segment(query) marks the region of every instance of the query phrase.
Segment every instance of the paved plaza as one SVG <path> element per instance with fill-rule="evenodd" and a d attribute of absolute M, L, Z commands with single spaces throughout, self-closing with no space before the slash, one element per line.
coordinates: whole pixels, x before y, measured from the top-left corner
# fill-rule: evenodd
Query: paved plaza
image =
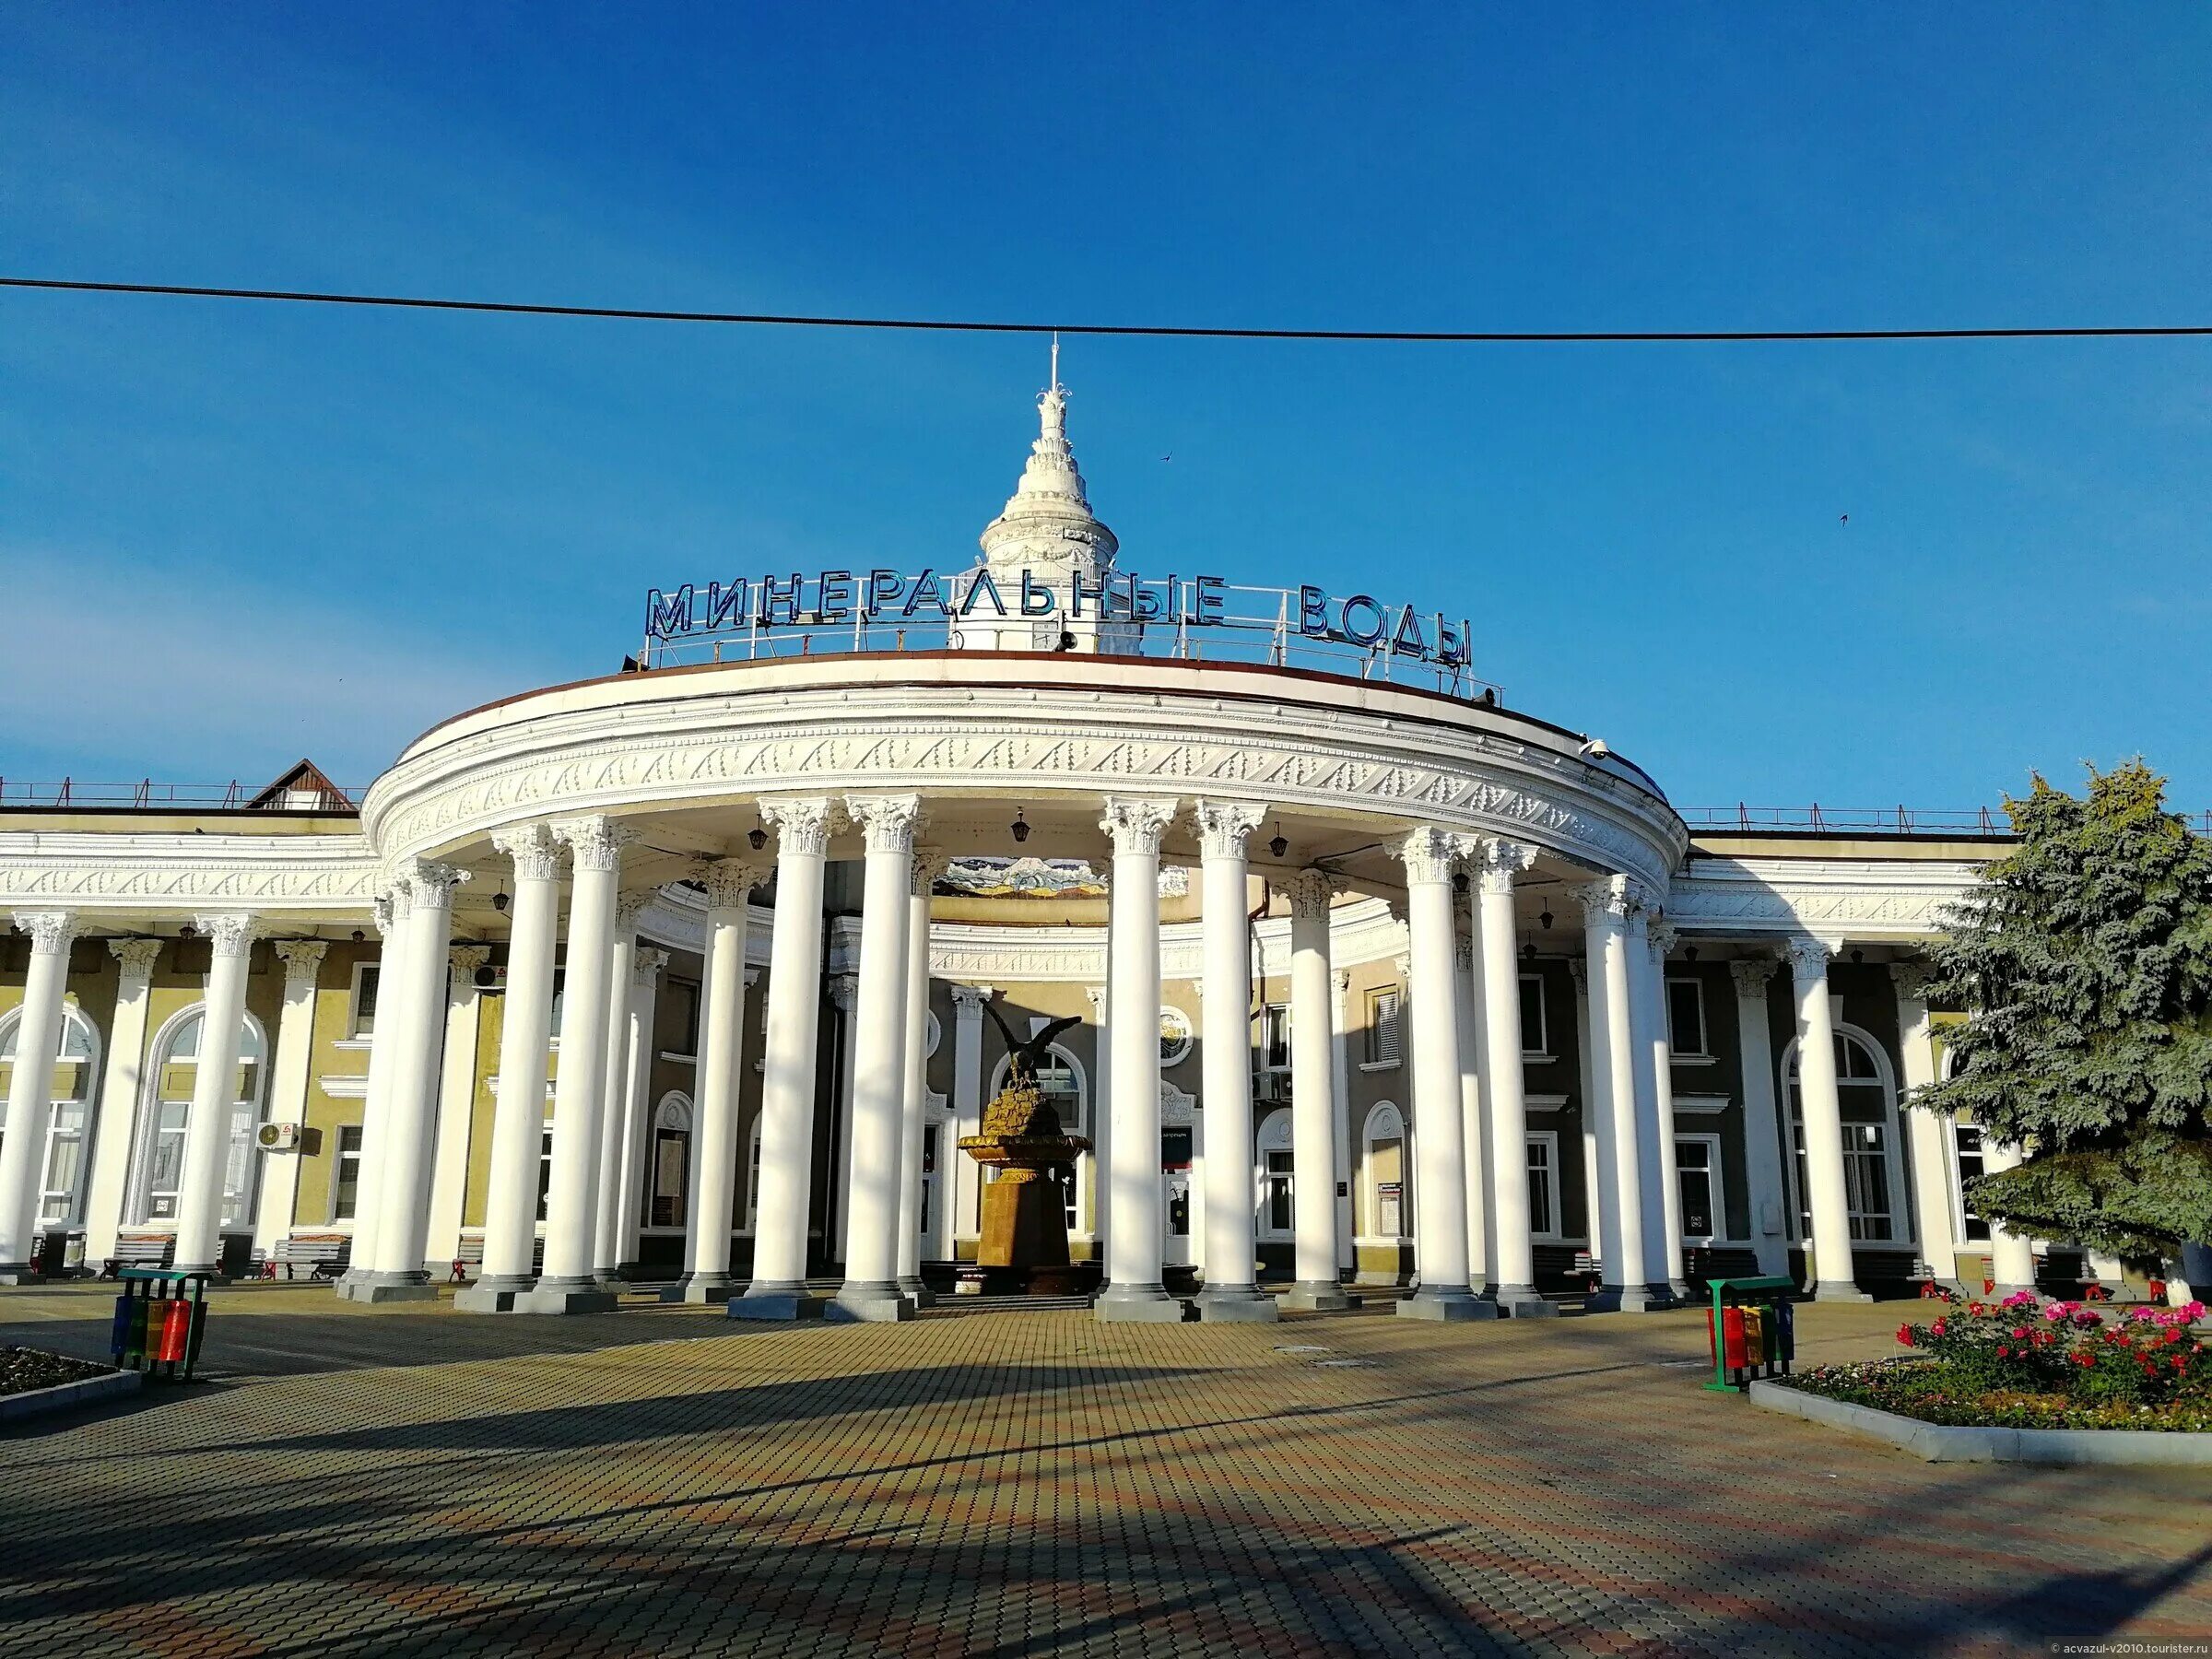
<path fill-rule="evenodd" d="M 906 1326 L 759 1328 L 641 1300 L 610 1316 L 559 1321 L 357 1309 L 305 1285 L 218 1293 L 208 1384 L 151 1391 L 124 1413 L 24 1427 L 0 1440 L 0 1651 L 9 1654 L 637 1653 L 931 1654 L 1600 1652 L 1618 1653 L 2046 1653 L 2053 1642 L 2212 1641 L 2212 1477 L 2185 1471 L 1938 1466 L 1700 1390 L 1703 1332 L 1695 1313 L 1444 1327 L 1366 1312 L 1256 1326 L 1100 1326 L 1082 1312 L 944 1311 Z M 0 1338 L 95 1354 L 105 1343 L 106 1294 L 88 1287 L 6 1294 Z M 1802 1315 L 1805 1356 L 1838 1359 L 1884 1352 L 1900 1309 L 1817 1306 Z"/>

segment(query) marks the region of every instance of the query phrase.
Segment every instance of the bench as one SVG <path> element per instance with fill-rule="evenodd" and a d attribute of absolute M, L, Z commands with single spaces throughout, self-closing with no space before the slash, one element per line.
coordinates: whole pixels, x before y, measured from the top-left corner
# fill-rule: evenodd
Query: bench
<path fill-rule="evenodd" d="M 162 1269 L 172 1265 L 175 1239 L 171 1233 L 124 1233 L 118 1234 L 113 1253 L 104 1258 L 100 1277 L 112 1280 L 124 1267 Z"/>
<path fill-rule="evenodd" d="M 263 1265 L 263 1277 L 272 1278 L 281 1277 L 289 1279 L 298 1277 L 300 1266 L 306 1266 L 312 1280 L 333 1279 L 343 1274 L 349 1265 L 351 1239 L 346 1234 L 316 1234 L 312 1235 L 289 1235 L 277 1241 Z"/>

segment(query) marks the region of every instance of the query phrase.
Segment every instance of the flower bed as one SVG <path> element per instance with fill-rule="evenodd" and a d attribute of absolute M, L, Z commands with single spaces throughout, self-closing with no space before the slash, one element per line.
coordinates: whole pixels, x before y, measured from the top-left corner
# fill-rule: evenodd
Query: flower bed
<path fill-rule="evenodd" d="M 33 1348 L 0 1347 L 0 1396 L 29 1392 L 109 1374 L 113 1368 Z"/>
<path fill-rule="evenodd" d="M 2176 1309 L 2139 1308 L 2115 1318 L 2079 1301 L 2041 1302 L 2026 1291 L 1995 1302 L 1968 1301 L 1934 1290 L 1947 1307 L 1933 1322 L 1900 1325 L 1896 1338 L 1914 1358 L 1813 1368 L 1786 1380 L 1790 1385 L 1822 1396 L 1945 1426 L 2032 1429 L 2121 1429 L 2212 1432 L 2212 1355 L 2190 1327 L 2206 1314 L 2201 1302 Z"/>

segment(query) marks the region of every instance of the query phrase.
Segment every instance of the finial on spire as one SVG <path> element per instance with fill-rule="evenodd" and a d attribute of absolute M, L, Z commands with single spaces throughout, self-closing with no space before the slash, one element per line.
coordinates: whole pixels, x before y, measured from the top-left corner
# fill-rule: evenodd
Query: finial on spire
<path fill-rule="evenodd" d="M 1052 335 L 1050 383 L 1039 399 L 1041 413 L 1041 442 L 1065 444 L 1065 388 L 1061 385 L 1058 374 L 1059 338 L 1056 329 Z"/>
<path fill-rule="evenodd" d="M 1057 367 L 1060 347 L 1058 332 L 1053 330 L 1051 339 L 1051 362 L 1050 389 L 1061 390 Z"/>

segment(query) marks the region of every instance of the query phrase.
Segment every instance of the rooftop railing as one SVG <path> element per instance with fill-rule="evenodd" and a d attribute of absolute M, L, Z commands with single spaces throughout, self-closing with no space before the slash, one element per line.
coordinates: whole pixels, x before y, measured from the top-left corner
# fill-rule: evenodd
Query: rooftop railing
<path fill-rule="evenodd" d="M 312 788 L 272 792 L 234 780 L 225 783 L 177 783 L 143 780 L 134 782 L 87 782 L 66 777 L 55 782 L 0 777 L 0 807 L 171 809 L 243 809 L 253 806 L 271 811 L 357 811 L 363 791 L 343 787 L 335 793 Z"/>
<path fill-rule="evenodd" d="M 1782 832 L 1840 834 L 2007 837 L 2014 833 L 2002 808 L 1923 809 L 1904 806 L 1868 808 L 1809 806 L 1751 806 L 1741 803 L 1730 807 L 1677 807 L 1678 814 L 1693 831 L 1746 833 Z M 2195 832 L 2212 837 L 2212 810 L 2187 816 L 2188 824 Z"/>

